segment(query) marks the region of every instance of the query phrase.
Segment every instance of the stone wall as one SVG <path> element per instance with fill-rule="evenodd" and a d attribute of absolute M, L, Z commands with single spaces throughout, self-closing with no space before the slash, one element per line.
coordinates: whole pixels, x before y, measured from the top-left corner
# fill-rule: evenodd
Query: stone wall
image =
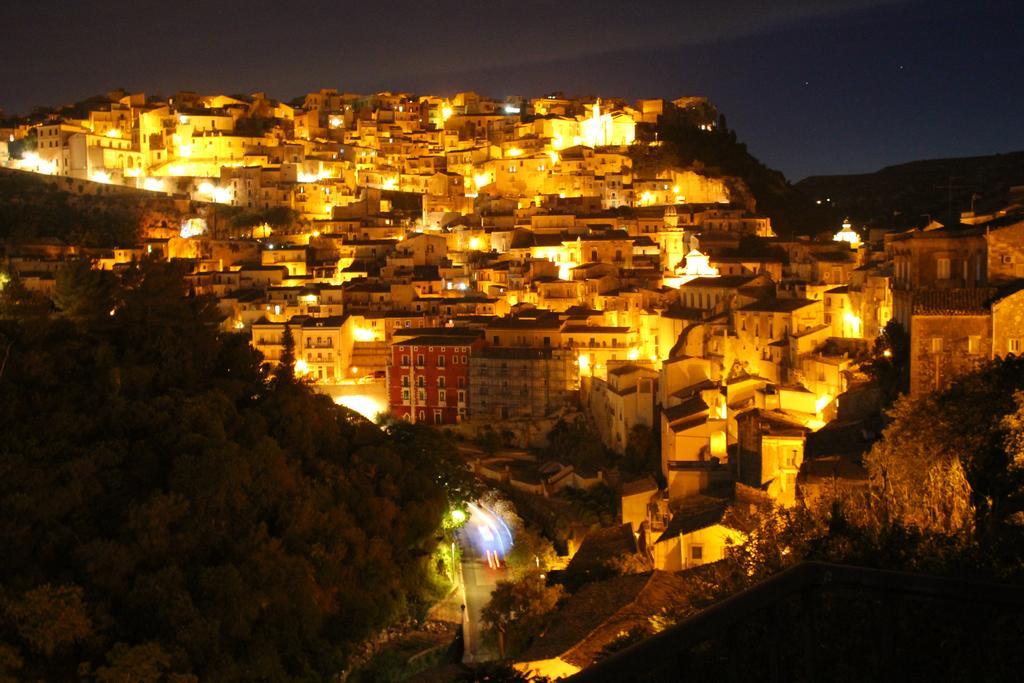
<path fill-rule="evenodd" d="M 992 356 L 991 318 L 989 314 L 973 315 L 914 315 L 911 322 L 911 358 L 910 395 L 919 396 L 933 390 L 945 389 L 956 377 L 972 370 L 981 362 Z M 976 338 L 977 346 L 973 351 L 970 346 L 972 336 Z"/>

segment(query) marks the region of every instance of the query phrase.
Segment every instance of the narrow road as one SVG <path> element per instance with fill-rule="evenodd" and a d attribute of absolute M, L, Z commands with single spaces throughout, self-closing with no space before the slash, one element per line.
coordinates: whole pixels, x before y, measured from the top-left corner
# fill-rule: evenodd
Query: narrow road
<path fill-rule="evenodd" d="M 502 523 L 491 513 L 474 506 L 470 506 L 471 515 L 459 533 L 460 543 L 463 551 L 462 568 L 466 609 L 463 624 L 465 648 L 463 662 L 468 664 L 489 661 L 499 658 L 496 643 L 486 642 L 481 624 L 481 612 L 488 603 L 497 582 L 509 578 L 504 563 L 504 558 L 510 543 Z"/>

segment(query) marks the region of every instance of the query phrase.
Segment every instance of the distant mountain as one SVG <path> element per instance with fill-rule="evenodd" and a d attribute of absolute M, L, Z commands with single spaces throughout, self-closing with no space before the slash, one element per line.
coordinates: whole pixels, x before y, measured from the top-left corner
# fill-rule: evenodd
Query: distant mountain
<path fill-rule="evenodd" d="M 971 210 L 973 201 L 975 211 L 979 213 L 1005 207 L 1010 200 L 1010 188 L 1024 185 L 1024 151 L 996 155 L 915 161 L 887 167 L 873 173 L 849 175 L 812 176 L 795 183 L 795 189 L 830 212 L 836 221 L 847 215 L 857 224 L 878 227 L 907 228 L 924 224 L 929 217 L 944 223 L 952 218 L 958 220 L 961 212 Z"/>

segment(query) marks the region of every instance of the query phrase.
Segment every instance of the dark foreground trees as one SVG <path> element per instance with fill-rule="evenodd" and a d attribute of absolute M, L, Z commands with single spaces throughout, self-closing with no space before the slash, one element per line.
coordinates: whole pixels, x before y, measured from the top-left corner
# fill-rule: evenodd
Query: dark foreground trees
<path fill-rule="evenodd" d="M 446 490 L 460 474 L 409 427 L 384 432 L 283 374 L 267 380 L 245 338 L 217 334 L 214 309 L 208 300 L 188 296 L 179 274 L 170 265 L 151 263 L 130 272 L 115 287 L 95 287 L 90 294 L 103 301 L 76 301 L 66 312 L 0 317 L 0 334 L 10 348 L 0 382 L 0 677 L 52 680 L 325 680 L 343 669 L 351 647 L 411 608 L 428 585 L 428 560 L 449 501 Z"/>

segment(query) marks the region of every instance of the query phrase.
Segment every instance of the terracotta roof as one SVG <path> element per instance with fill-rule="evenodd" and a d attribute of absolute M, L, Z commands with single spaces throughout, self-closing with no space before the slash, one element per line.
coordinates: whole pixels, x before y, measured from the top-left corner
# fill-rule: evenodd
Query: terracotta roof
<path fill-rule="evenodd" d="M 795 298 L 791 299 L 785 298 L 776 298 L 757 301 L 738 309 L 744 312 L 791 312 L 820 302 L 811 299 Z"/>
<path fill-rule="evenodd" d="M 624 524 L 614 527 L 602 528 L 591 532 L 584 538 L 579 548 L 567 566 L 566 572 L 585 575 L 589 574 L 593 571 L 602 569 L 607 561 L 617 556 L 637 553 L 637 544 L 630 524 Z"/>
<path fill-rule="evenodd" d="M 990 309 L 991 300 L 997 295 L 998 289 L 989 287 L 962 289 L 920 290 L 913 293 L 913 315 L 977 315 L 987 313 Z"/>
<path fill-rule="evenodd" d="M 627 496 L 645 493 L 653 493 L 658 491 L 658 486 L 652 476 L 648 476 L 644 478 L 622 484 L 621 491 L 621 496 Z"/>
<path fill-rule="evenodd" d="M 650 631 L 650 618 L 667 608 L 681 607 L 689 601 L 686 581 L 675 574 L 657 570 L 651 573 L 621 576 L 587 585 L 572 595 L 554 616 L 549 626 L 530 649 L 521 657 L 521 661 L 535 661 L 557 658 L 581 668 L 592 664 L 603 648 L 624 633 L 638 627 Z"/>
<path fill-rule="evenodd" d="M 686 509 L 681 510 L 675 514 L 666 529 L 655 542 L 657 543 L 713 526 L 721 522 L 728 506 L 727 500 L 701 500 L 699 504 L 690 506 Z"/>

